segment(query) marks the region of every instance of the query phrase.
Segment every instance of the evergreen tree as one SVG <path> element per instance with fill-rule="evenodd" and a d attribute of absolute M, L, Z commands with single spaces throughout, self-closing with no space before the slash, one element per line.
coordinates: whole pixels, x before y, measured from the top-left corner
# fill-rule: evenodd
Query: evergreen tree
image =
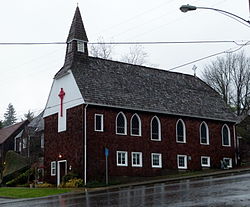
<path fill-rule="evenodd" d="M 34 113 L 29 110 L 25 115 L 24 113 L 24 117 L 28 120 L 31 121 L 34 117 Z"/>
<path fill-rule="evenodd" d="M 8 106 L 8 107 L 4 115 L 5 120 L 4 121 L 4 126 L 9 126 L 15 123 L 16 123 L 17 119 L 16 117 L 16 113 L 14 108 L 12 104 L 10 103 Z"/>
<path fill-rule="evenodd" d="M 0 129 L 3 128 L 3 123 L 0 119 Z"/>

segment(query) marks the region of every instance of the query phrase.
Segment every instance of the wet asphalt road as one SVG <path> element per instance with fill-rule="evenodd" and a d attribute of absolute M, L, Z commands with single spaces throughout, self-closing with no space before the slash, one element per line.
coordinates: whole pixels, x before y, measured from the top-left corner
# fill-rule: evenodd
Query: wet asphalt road
<path fill-rule="evenodd" d="M 186 180 L 174 183 L 161 183 L 144 186 L 139 186 L 95 192 L 89 192 L 70 194 L 37 199 L 21 200 L 10 200 L 0 199 L 0 206 L 3 207 L 7 206 L 9 207 L 15 206 L 51 207 L 57 206 L 64 207 L 69 207 L 84 206 L 88 207 L 103 206 L 134 206 L 138 207 L 151 206 L 156 206 L 187 207 L 192 206 L 221 207 L 226 206 L 239 207 L 250 206 L 250 173 L 246 173 L 242 174 L 239 174 L 222 177 L 210 177 L 194 180 Z"/>

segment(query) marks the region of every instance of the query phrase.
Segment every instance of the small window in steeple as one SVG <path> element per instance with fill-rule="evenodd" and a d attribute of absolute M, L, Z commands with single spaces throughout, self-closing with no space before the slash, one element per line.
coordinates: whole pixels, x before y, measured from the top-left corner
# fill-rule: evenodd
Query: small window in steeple
<path fill-rule="evenodd" d="M 77 44 L 77 51 L 80 52 L 84 52 L 84 42 L 83 41 L 79 41 L 78 39 Z"/>
<path fill-rule="evenodd" d="M 68 52 L 71 52 L 72 50 L 72 42 L 68 43 Z"/>

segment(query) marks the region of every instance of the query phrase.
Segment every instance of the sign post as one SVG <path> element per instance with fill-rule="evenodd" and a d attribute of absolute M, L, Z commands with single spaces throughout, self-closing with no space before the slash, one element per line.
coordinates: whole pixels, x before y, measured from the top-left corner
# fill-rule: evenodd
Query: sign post
<path fill-rule="evenodd" d="M 109 152 L 108 148 L 105 148 L 105 154 L 106 168 L 106 185 L 108 185 L 108 160 Z"/>

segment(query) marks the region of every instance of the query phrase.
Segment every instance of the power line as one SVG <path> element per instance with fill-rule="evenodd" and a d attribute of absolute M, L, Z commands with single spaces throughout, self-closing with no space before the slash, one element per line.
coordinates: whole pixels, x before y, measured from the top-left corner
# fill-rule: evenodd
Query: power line
<path fill-rule="evenodd" d="M 145 44 L 143 45 L 149 44 L 147 45 L 160 44 L 207 44 L 224 43 L 233 43 L 237 45 L 243 45 L 246 43 L 238 43 L 237 41 L 233 40 L 201 40 L 197 41 L 152 41 L 142 42 L 138 41 L 136 42 L 93 42 L 88 44 L 94 44 L 92 45 L 99 44 L 110 44 L 115 45 L 113 44 L 120 45 L 129 45 L 134 44 L 141 45 Z M 247 40 L 241 40 L 238 42 L 243 41 L 249 41 Z"/>
<path fill-rule="evenodd" d="M 247 42 L 239 47 L 233 50 L 231 48 L 227 50 L 213 54 L 202 58 L 197 59 L 181 65 L 168 69 L 168 71 L 174 70 L 188 65 L 201 61 L 205 59 L 206 59 L 216 56 L 226 53 L 233 53 L 240 50 L 241 49 L 245 46 L 249 45 L 249 43 L 250 41 Z"/>
<path fill-rule="evenodd" d="M 66 42 L 9 42 L 3 43 L 5 42 L 0 42 L 0 45 L 8 45 L 6 46 L 13 45 L 21 45 L 19 46 L 24 45 L 55 45 L 62 44 L 66 44 Z"/>
<path fill-rule="evenodd" d="M 240 42 L 249 42 L 249 40 L 206 40 L 196 40 L 194 41 L 146 41 L 144 42 L 140 41 L 132 42 L 134 41 L 124 42 L 89 42 L 88 44 L 96 45 L 98 44 L 102 44 L 121 45 L 136 45 L 134 44 L 141 45 L 145 45 L 164 44 L 209 44 L 228 43 L 233 43 L 237 45 L 243 45 L 246 43 L 237 43 Z M 0 45 L 6 46 L 17 45 L 21 46 L 36 45 L 56 45 L 61 44 L 59 45 L 66 44 L 66 42 L 9 42 L 3 43 L 5 42 L 0 42 Z"/>
<path fill-rule="evenodd" d="M 102 30 L 101 31 L 105 31 L 104 32 L 108 30 L 113 29 L 117 27 L 132 21 L 141 16 L 145 14 L 147 14 L 154 10 L 159 9 L 157 8 L 162 8 L 163 5 L 173 2 L 175 0 L 168 0 L 170 1 L 165 2 L 167 1 L 163 1 L 163 3 L 162 3 L 157 6 L 144 11 L 138 14 L 123 21 L 119 23 L 114 25 Z M 99 32 L 100 33 L 100 30 Z"/>

